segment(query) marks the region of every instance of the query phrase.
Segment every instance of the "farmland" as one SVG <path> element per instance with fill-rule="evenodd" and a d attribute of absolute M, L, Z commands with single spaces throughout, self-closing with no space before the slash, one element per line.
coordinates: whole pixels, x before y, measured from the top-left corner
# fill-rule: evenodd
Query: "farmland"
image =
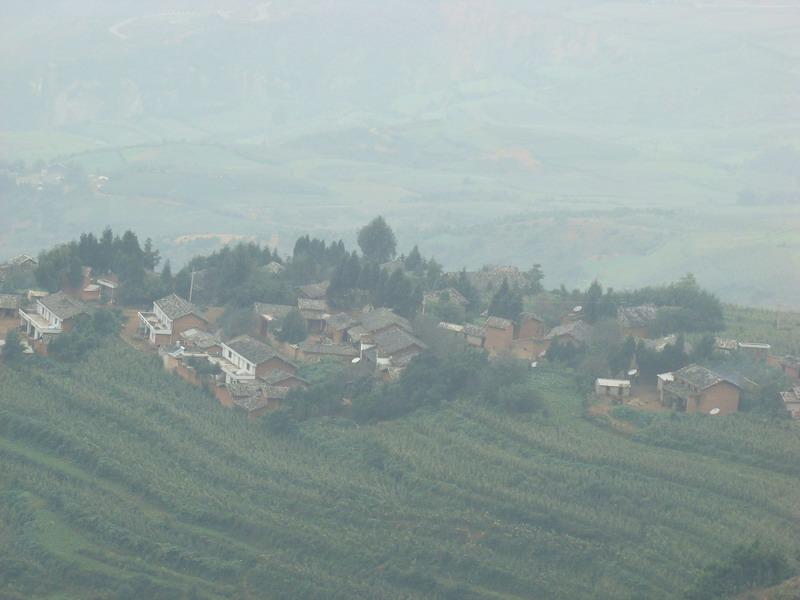
<path fill-rule="evenodd" d="M 0 366 L 0 490 L 1 586 L 7 598 L 231 597 L 382 598 L 671 598 L 684 592 L 705 565 L 722 558 L 732 546 L 763 539 L 793 562 L 800 551 L 800 470 L 788 457 L 800 453 L 797 424 L 760 421 L 741 414 L 722 419 L 664 416 L 626 436 L 584 417 L 582 401 L 568 373 L 544 370 L 533 376 L 546 401 L 547 412 L 521 418 L 461 399 L 384 423 L 359 427 L 347 419 L 316 419 L 301 424 L 297 433 L 271 433 L 264 420 L 250 421 L 160 370 L 153 358 L 122 345 L 102 349 L 72 368 L 38 359 L 12 369 Z"/>

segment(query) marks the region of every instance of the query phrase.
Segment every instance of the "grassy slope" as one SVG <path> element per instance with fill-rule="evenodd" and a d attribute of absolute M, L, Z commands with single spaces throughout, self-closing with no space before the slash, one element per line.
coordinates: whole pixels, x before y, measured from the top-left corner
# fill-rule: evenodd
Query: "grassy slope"
<path fill-rule="evenodd" d="M 577 392 L 563 375 L 539 374 L 548 399 L 550 416 L 519 419 L 460 402 L 385 424 L 357 427 L 345 421 L 326 420 L 303 425 L 299 438 L 277 438 L 179 381 L 160 373 L 150 358 L 123 347 L 94 355 L 70 374 L 57 367 L 0 368 L 0 484 L 1 589 L 7 597 L 111 598 L 123 582 L 151 597 L 174 597 L 194 587 L 211 597 L 460 597 L 515 598 L 674 597 L 704 564 L 721 556 L 730 545 L 760 537 L 794 555 L 800 550 L 800 517 L 795 500 L 800 492 L 797 466 L 780 459 L 800 452 L 796 428 L 760 424 L 741 418 L 672 421 L 631 439 L 584 420 Z"/>

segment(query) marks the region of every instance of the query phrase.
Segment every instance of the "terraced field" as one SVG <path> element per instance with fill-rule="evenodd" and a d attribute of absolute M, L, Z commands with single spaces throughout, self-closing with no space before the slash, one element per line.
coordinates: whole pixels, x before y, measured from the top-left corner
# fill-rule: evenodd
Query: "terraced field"
<path fill-rule="evenodd" d="M 344 418 L 304 422 L 296 435 L 280 435 L 219 406 L 212 398 L 161 372 L 152 357 L 121 347 L 104 349 L 73 369 L 42 362 L 25 364 L 15 370 L 0 365 L 0 594 L 4 598 L 599 598 L 672 598 L 684 591 L 703 566 L 723 556 L 732 545 L 762 539 L 794 561 L 800 552 L 800 464 L 786 458 L 800 455 L 800 438 L 796 425 L 763 423 L 739 416 L 722 419 L 660 419 L 629 437 L 583 418 L 582 403 L 567 374 L 541 372 L 536 375 L 547 400 L 548 414 L 521 418 L 457 400 L 435 411 L 421 411 L 399 420 L 359 427 Z"/>

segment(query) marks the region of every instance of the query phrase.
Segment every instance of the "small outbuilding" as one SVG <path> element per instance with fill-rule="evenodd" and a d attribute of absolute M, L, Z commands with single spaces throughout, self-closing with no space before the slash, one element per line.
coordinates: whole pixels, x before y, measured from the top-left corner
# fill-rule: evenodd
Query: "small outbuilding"
<path fill-rule="evenodd" d="M 595 394 L 599 396 L 606 396 L 620 399 L 630 396 L 631 386 L 630 380 L 622 380 L 598 378 L 595 383 Z"/>

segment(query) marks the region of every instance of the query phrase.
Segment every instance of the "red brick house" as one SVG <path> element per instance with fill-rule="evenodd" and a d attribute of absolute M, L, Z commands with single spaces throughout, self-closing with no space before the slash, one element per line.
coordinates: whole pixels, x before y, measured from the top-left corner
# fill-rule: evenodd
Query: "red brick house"
<path fill-rule="evenodd" d="M 672 380 L 666 377 L 660 387 L 661 403 L 689 413 L 696 413 L 722 415 L 737 412 L 742 388 L 732 381 L 704 367 L 693 364 L 672 373 Z"/>
<path fill-rule="evenodd" d="M 772 356 L 768 356 L 767 363 L 770 365 L 780 369 L 785 375 L 795 381 L 800 382 L 800 358 L 786 355 L 782 357 Z"/>
<path fill-rule="evenodd" d="M 543 318 L 531 312 L 524 312 L 520 314 L 519 322 L 519 326 L 516 333 L 516 338 L 520 339 L 537 338 L 543 338 L 546 334 L 548 330 Z"/>
<path fill-rule="evenodd" d="M 275 326 L 283 320 L 295 307 L 288 305 L 280 305 L 256 302 L 254 305 L 254 311 L 259 320 L 259 335 L 262 337 L 267 337 L 269 333 L 273 331 Z"/>
<path fill-rule="evenodd" d="M 571 344 L 577 346 L 585 345 L 589 340 L 593 331 L 593 327 L 583 321 L 569 321 L 554 328 L 545 336 L 545 340 L 550 344 L 557 340 L 559 344 Z"/>
<path fill-rule="evenodd" d="M 491 353 L 499 352 L 511 349 L 514 338 L 514 324 L 511 320 L 499 317 L 490 316 L 485 323 L 485 333 L 484 348 Z"/>

